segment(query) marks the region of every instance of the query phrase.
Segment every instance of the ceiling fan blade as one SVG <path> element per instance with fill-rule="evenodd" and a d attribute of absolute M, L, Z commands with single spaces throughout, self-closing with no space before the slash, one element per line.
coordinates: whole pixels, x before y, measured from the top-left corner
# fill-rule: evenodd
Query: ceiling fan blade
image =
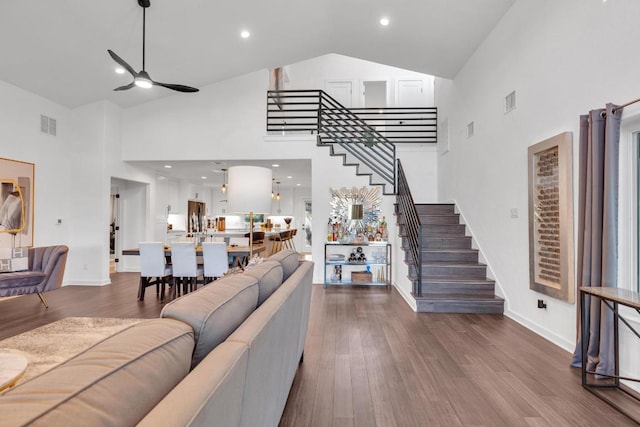
<path fill-rule="evenodd" d="M 132 67 L 121 58 L 114 52 L 112 50 L 108 49 L 107 51 L 113 60 L 129 72 L 133 77 L 137 77 L 137 74 Z"/>
<path fill-rule="evenodd" d="M 199 89 L 188 86 L 177 84 L 170 84 L 153 81 L 153 84 L 159 86 L 181 92 L 197 92 L 200 90 Z"/>
<path fill-rule="evenodd" d="M 116 91 L 121 91 L 130 89 L 134 87 L 136 83 L 132 82 L 130 84 L 118 87 L 113 90 Z"/>

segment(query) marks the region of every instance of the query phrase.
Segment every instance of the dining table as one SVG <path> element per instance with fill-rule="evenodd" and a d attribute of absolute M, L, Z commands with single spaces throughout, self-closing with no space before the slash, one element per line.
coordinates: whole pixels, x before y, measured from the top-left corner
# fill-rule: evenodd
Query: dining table
<path fill-rule="evenodd" d="M 251 251 L 249 246 L 231 245 L 227 246 L 227 253 L 231 258 L 230 267 L 244 267 L 248 261 L 251 253 L 256 254 L 263 253 L 266 249 L 266 245 L 262 243 L 260 244 L 254 244 Z M 131 248 L 122 250 L 122 255 L 126 255 L 139 256 L 140 254 L 139 248 Z M 166 259 L 170 259 L 171 255 L 171 245 L 166 245 L 164 249 Z M 203 254 L 201 246 L 196 246 L 196 256 L 202 256 Z"/>

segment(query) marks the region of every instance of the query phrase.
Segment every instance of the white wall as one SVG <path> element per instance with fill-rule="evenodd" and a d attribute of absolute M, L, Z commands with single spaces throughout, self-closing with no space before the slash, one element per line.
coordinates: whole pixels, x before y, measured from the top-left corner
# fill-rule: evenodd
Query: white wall
<path fill-rule="evenodd" d="M 629 48 L 631 42 L 640 39 L 640 29 L 636 22 L 640 12 L 640 3 L 633 0 L 600 1 L 568 0 L 550 1 L 518 0 L 453 81 L 436 80 L 436 94 L 440 121 L 449 121 L 449 148 L 439 147 L 439 198 L 457 202 L 482 249 L 507 299 L 506 314 L 568 350 L 572 350 L 575 342 L 576 305 L 563 302 L 529 290 L 528 255 L 527 147 L 564 131 L 573 131 L 575 177 L 579 115 L 610 102 L 622 103 L 640 96 L 640 81 L 637 77 L 640 60 Z M 508 114 L 503 113 L 504 97 L 513 90 L 517 90 L 517 109 Z M 475 122 L 475 136 L 466 139 L 466 124 Z M 545 310 L 536 309 L 537 298 L 544 299 L 549 307 Z M 520 218 L 509 218 L 512 207 L 518 209 Z"/>
<path fill-rule="evenodd" d="M 70 201 L 73 196 L 74 188 L 71 177 L 71 167 L 74 161 L 68 154 L 71 137 L 70 111 L 46 99 L 20 89 L 0 80 L 0 157 L 35 163 L 34 238 L 34 245 L 41 246 L 64 244 L 70 244 L 69 235 L 73 226 L 70 216 Z M 40 132 L 40 114 L 57 119 L 57 137 Z M 61 224 L 57 225 L 58 218 L 62 220 Z M 69 256 L 70 260 L 74 256 L 73 252 Z"/>
<path fill-rule="evenodd" d="M 364 81 L 387 81 L 387 107 L 396 107 L 397 87 L 398 80 L 424 80 L 424 101 L 423 106 L 434 106 L 434 77 L 432 76 L 381 64 L 349 57 L 337 54 L 329 54 L 297 63 L 285 67 L 288 80 L 285 84 L 285 89 L 325 89 L 325 81 L 330 80 L 347 80 L 353 83 L 352 108 L 363 107 L 363 98 L 360 90 Z"/>

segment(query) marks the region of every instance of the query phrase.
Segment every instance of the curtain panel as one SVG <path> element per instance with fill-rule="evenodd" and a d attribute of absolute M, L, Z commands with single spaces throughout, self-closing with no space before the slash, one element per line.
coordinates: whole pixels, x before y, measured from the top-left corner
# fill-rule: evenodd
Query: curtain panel
<path fill-rule="evenodd" d="M 591 111 L 586 115 L 580 117 L 579 160 L 579 185 L 577 271 L 577 287 L 617 287 L 618 183 L 620 127 L 620 118 L 622 110 L 611 104 L 607 104 L 606 108 Z M 588 299 L 586 310 L 590 325 L 587 360 L 587 370 L 601 374 L 610 375 L 614 374 L 613 314 L 596 299 Z M 578 297 L 577 318 L 577 344 L 570 364 L 575 367 L 581 367 L 582 348 L 580 309 L 581 299 Z"/>

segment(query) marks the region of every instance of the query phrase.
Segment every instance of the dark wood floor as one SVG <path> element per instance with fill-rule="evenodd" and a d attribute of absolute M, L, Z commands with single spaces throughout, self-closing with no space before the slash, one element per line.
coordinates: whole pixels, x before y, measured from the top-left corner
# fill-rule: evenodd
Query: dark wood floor
<path fill-rule="evenodd" d="M 579 372 L 569 367 L 569 354 L 511 320 L 499 315 L 466 315 L 413 313 L 396 291 L 373 288 L 324 288 L 318 285 L 313 288 L 311 316 L 304 360 L 298 372 L 280 426 L 487 426 L 614 426 L 637 425 L 580 386 Z M 50 308 L 45 310 L 35 295 L 0 302 L 0 339 L 70 316 L 151 318 L 157 316 L 162 308 L 150 287 L 144 302 L 136 301 L 138 274 L 120 273 L 112 276 L 113 284 L 105 287 L 66 287 L 48 294 Z"/>

